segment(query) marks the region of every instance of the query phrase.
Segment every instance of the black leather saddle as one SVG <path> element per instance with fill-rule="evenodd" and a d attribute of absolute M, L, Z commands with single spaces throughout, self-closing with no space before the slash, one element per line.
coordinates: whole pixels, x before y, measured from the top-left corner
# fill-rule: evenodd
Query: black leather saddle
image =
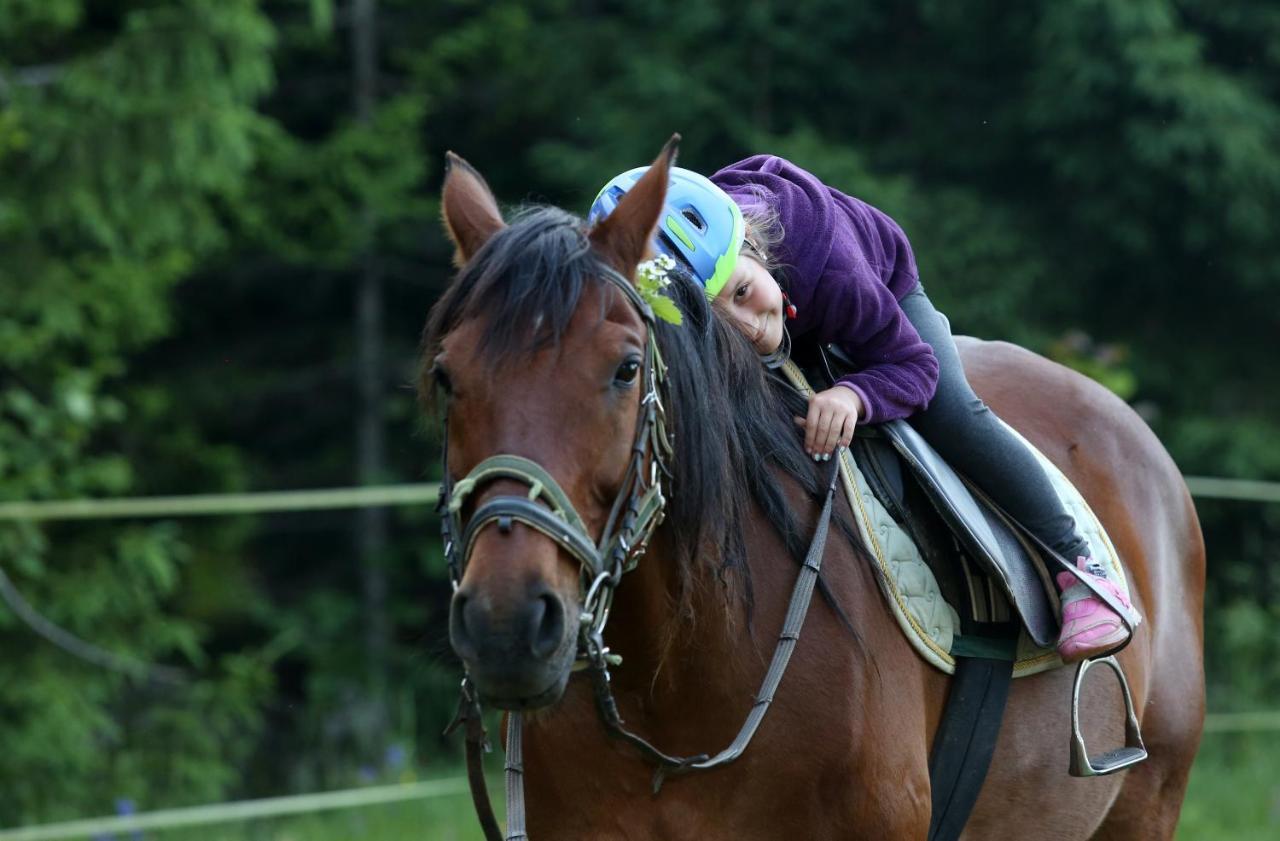
<path fill-rule="evenodd" d="M 981 626 L 1000 625 L 1011 620 L 1010 608 L 1037 647 L 1053 648 L 1060 628 L 1050 577 L 1040 551 L 1024 537 L 1025 530 L 1010 520 L 941 457 L 906 421 L 892 421 L 860 428 L 851 450 L 872 490 L 896 521 L 912 538 L 933 570 L 945 598 L 961 612 L 962 632 L 956 644 L 967 645 L 966 636 L 991 637 Z M 852 368 L 837 347 L 829 346 L 807 352 L 797 347 L 795 360 L 811 383 L 828 386 L 838 378 L 837 372 Z M 1004 651 L 1011 659 L 1014 653 L 1010 644 Z"/>

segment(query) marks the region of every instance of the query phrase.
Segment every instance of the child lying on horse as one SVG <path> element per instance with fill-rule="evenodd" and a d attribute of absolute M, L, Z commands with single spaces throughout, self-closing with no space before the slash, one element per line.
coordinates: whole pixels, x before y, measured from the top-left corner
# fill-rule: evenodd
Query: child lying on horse
<path fill-rule="evenodd" d="M 1127 599 L 1091 557 L 1089 548 L 1037 460 L 1002 424 L 969 386 L 947 320 L 926 297 L 907 236 L 888 215 L 827 185 L 802 168 L 775 156 L 758 155 L 725 167 L 707 178 L 686 169 L 673 168 L 664 210 L 653 245 L 685 265 L 721 310 L 730 316 L 763 356 L 786 355 L 792 337 L 840 346 L 860 367 L 811 399 L 806 418 L 795 419 L 804 430 L 806 451 L 816 460 L 828 460 L 837 447 L 850 444 L 857 424 L 906 418 L 934 448 L 1044 542 L 1126 605 Z M 1055 577 L 1062 594 L 1063 628 L 1056 648 L 1065 662 L 1077 661 L 1116 648 L 1129 633 L 1117 614 L 1065 571 Z M 641 167 L 616 176 L 599 193 L 588 217 L 594 223 L 607 215 L 647 168 Z"/>

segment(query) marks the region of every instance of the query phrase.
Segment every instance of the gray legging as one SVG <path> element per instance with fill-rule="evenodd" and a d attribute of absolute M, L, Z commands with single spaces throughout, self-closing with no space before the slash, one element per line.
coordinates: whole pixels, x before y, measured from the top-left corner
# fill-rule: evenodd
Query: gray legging
<path fill-rule="evenodd" d="M 975 483 L 1001 507 L 1069 561 L 1089 553 L 1088 544 L 1078 532 L 1073 518 L 1065 511 L 1046 474 L 1034 456 L 1002 425 L 967 382 L 948 320 L 932 304 L 920 285 L 901 300 L 901 307 L 923 340 L 931 346 L 939 361 L 940 372 L 937 392 L 926 409 L 907 420 L 942 456 Z"/>

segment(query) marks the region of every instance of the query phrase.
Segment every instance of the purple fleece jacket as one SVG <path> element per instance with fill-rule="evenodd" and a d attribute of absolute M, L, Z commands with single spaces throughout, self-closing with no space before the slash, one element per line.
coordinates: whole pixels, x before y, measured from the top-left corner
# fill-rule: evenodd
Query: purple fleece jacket
<path fill-rule="evenodd" d="M 777 156 L 757 155 L 727 166 L 710 177 L 744 209 L 765 203 L 778 214 L 783 234 L 775 254 L 786 276 L 785 288 L 798 314 L 787 326 L 794 338 L 803 336 L 840 346 L 861 368 L 839 382 L 857 392 L 865 405 L 864 424 L 903 418 L 925 408 L 936 390 L 940 366 L 930 346 L 921 338 L 897 302 L 918 286 L 918 274 L 912 250 L 903 231 L 890 217 L 869 205 L 825 185 L 810 173 Z"/>

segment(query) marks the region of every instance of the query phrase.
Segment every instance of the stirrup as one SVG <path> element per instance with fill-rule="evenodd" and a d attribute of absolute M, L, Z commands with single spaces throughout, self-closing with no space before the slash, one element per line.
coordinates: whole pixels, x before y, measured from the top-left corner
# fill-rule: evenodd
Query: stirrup
<path fill-rule="evenodd" d="M 1071 756 L 1069 772 L 1071 776 L 1084 777 L 1108 775 L 1125 769 L 1144 761 L 1148 756 L 1141 734 L 1127 680 L 1120 665 L 1113 655 L 1100 658 L 1083 660 L 1079 664 L 1074 683 L 1072 706 L 1072 729 Z M 1115 672 L 1122 690 L 1126 707 L 1126 746 L 1108 751 L 1095 757 L 1089 756 L 1080 725 L 1080 692 L 1085 674 L 1093 664 L 1107 664 Z"/>

